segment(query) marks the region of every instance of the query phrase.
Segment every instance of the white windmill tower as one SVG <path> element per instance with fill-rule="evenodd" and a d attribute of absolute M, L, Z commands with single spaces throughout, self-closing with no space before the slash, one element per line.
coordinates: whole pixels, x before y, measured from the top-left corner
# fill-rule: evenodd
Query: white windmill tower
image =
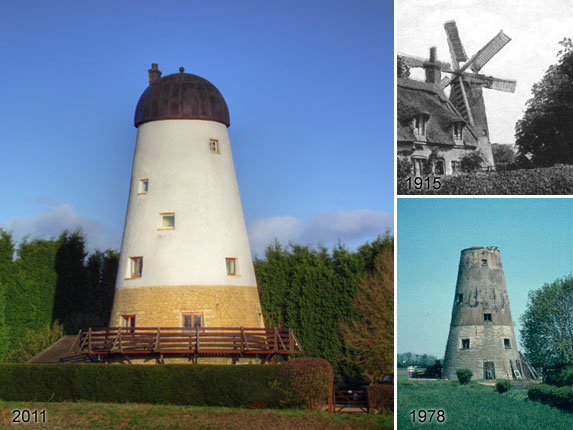
<path fill-rule="evenodd" d="M 135 114 L 135 125 L 138 129 L 127 212 L 110 327 L 264 327 L 255 277 L 227 130 L 230 123 L 227 105 L 221 93 L 208 81 L 196 75 L 181 72 L 162 77 L 155 63 L 149 71 L 149 86 L 140 97 Z"/>
<path fill-rule="evenodd" d="M 493 168 L 494 164 L 482 88 L 486 88 L 499 91 L 513 93 L 516 87 L 516 81 L 494 77 L 478 73 L 511 39 L 502 30 L 469 59 L 462 44 L 455 21 L 448 21 L 444 25 L 452 61 L 452 65 L 434 60 L 427 60 L 407 55 L 399 54 L 403 61 L 409 68 L 422 67 L 430 65 L 451 76 L 442 79 L 439 83 L 442 89 L 451 88 L 449 97 L 451 101 L 467 123 L 474 127 L 478 136 L 478 147 L 484 156 L 486 164 Z"/>

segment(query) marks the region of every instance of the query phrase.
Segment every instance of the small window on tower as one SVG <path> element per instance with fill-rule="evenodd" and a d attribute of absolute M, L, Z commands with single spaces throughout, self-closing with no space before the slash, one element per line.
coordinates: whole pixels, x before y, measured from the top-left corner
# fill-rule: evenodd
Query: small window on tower
<path fill-rule="evenodd" d="M 175 225 L 175 213 L 169 212 L 167 213 L 160 213 L 161 219 L 160 229 L 174 229 Z"/>
<path fill-rule="evenodd" d="M 490 321 L 491 323 L 492 319 L 492 314 L 490 313 L 484 313 L 484 321 Z"/>
<path fill-rule="evenodd" d="M 209 143 L 210 147 L 210 151 L 213 153 L 219 153 L 219 144 L 218 140 L 214 139 L 210 139 Z"/>
<path fill-rule="evenodd" d="M 140 257 L 130 257 L 130 270 L 129 277 L 132 278 L 140 278 L 142 275 L 142 273 L 143 257 L 139 256 Z"/>
<path fill-rule="evenodd" d="M 470 339 L 462 339 L 462 349 L 469 349 L 470 347 Z"/>
<path fill-rule="evenodd" d="M 458 298 L 457 303 L 459 304 L 463 302 L 463 294 L 458 294 Z"/>
<path fill-rule="evenodd" d="M 138 194 L 147 194 L 148 191 L 149 181 L 148 179 L 141 179 L 139 182 L 138 190 Z"/>
<path fill-rule="evenodd" d="M 227 275 L 228 275 L 232 276 L 237 274 L 236 261 L 238 259 L 234 258 L 226 258 L 226 263 Z"/>
<path fill-rule="evenodd" d="M 482 265 L 483 267 L 487 267 L 487 259 L 482 259 Z"/>
<path fill-rule="evenodd" d="M 506 338 L 504 340 L 504 345 L 506 349 L 511 349 L 511 344 L 510 339 Z"/>

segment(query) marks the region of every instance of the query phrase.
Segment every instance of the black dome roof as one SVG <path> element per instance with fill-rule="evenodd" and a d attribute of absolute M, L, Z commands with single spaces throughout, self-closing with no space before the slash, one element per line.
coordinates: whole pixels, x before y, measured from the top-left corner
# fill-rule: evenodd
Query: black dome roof
<path fill-rule="evenodd" d="M 208 81 L 196 75 L 184 73 L 182 67 L 180 73 L 168 75 L 164 77 L 155 79 L 142 94 L 138 102 L 135 113 L 134 123 L 136 127 L 143 123 L 152 121 L 170 119 L 195 119 L 215 121 L 222 123 L 229 127 L 230 119 L 227 105 L 222 95 L 216 87 Z"/>

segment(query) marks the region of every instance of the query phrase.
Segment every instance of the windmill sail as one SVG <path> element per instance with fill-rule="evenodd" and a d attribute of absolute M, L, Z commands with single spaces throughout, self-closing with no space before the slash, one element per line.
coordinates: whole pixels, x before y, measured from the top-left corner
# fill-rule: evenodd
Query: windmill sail
<path fill-rule="evenodd" d="M 499 52 L 511 39 L 511 38 L 501 31 L 480 50 L 469 62 L 464 65 L 464 70 L 469 65 L 471 65 L 471 69 L 475 72 L 477 72 Z"/>
<path fill-rule="evenodd" d="M 397 56 L 401 59 L 406 66 L 410 68 L 423 68 L 425 63 L 429 63 L 429 59 L 426 59 L 410 55 L 398 54 Z M 449 63 L 440 61 L 435 61 L 434 64 L 438 65 L 442 71 L 451 72 L 451 66 Z"/>
<path fill-rule="evenodd" d="M 467 56 L 463 47 L 455 21 L 447 21 L 444 25 L 452 57 L 455 61 L 453 62 L 463 62 L 467 61 Z"/>
<path fill-rule="evenodd" d="M 516 84 L 516 80 L 510 80 L 502 79 L 484 75 L 478 74 L 465 73 L 463 76 L 464 81 L 471 84 L 475 84 L 483 86 L 485 88 L 511 93 L 515 92 Z"/>

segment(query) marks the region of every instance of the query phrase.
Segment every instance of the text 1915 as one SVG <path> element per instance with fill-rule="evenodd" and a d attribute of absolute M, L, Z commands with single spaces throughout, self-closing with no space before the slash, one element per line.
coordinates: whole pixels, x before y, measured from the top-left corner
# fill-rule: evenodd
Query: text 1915
<path fill-rule="evenodd" d="M 441 186 L 440 177 L 434 177 L 432 178 L 428 177 L 424 178 L 418 176 L 414 177 L 409 177 L 405 180 L 408 185 L 408 190 L 413 188 L 418 190 L 425 189 L 429 190 L 432 189 L 438 190 Z"/>

